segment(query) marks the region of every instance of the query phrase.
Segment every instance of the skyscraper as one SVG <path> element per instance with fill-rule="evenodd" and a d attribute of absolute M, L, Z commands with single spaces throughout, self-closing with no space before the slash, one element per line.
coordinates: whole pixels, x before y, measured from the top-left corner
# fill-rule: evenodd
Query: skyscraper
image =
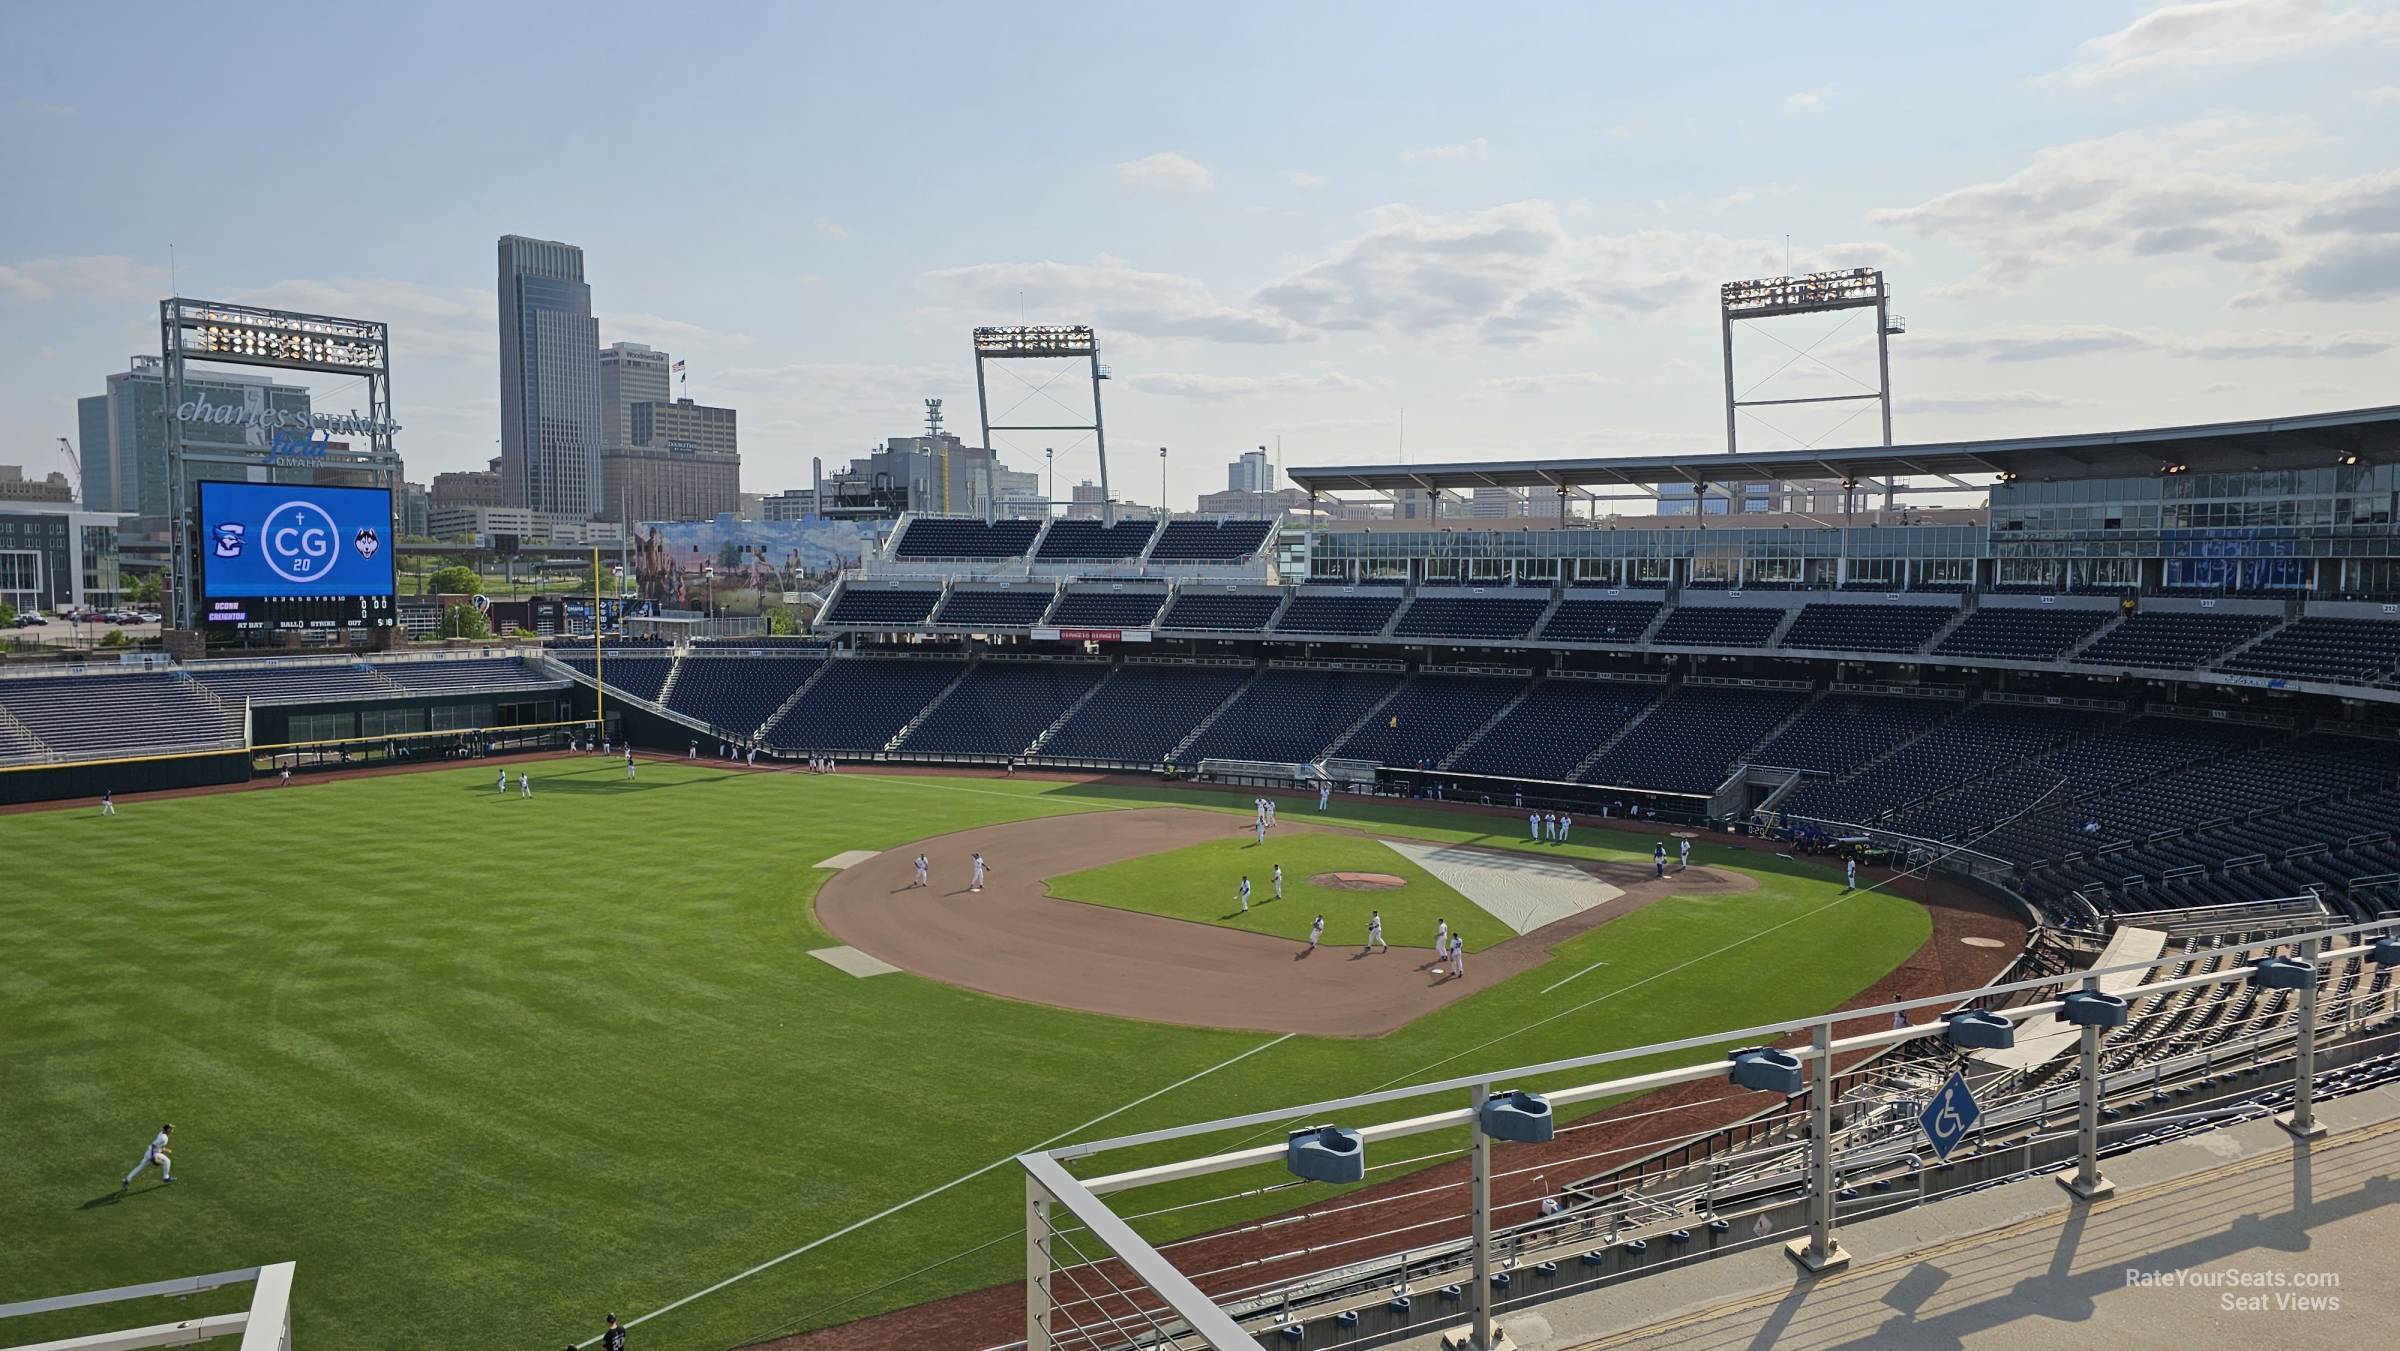
<path fill-rule="evenodd" d="M 1238 460 L 1228 465 L 1228 492 L 1264 493 L 1273 489 L 1275 475 L 1263 450 L 1242 453 Z"/>
<path fill-rule="evenodd" d="M 498 241 L 498 277 L 503 479 L 508 505 L 587 517 L 599 509 L 602 485 L 600 462 L 602 422 L 597 334 L 579 246 L 509 235 Z"/>
<path fill-rule="evenodd" d="M 617 341 L 599 352 L 602 408 L 601 443 L 603 451 L 620 450 L 640 443 L 632 434 L 632 404 L 645 401 L 670 402 L 669 354 L 640 343 Z"/>

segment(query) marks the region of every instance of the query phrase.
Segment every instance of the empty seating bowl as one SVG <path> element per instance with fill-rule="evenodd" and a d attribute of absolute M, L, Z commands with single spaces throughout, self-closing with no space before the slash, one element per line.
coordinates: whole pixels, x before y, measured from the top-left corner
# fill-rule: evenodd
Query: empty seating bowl
<path fill-rule="evenodd" d="M 1296 1176 L 1304 1180 L 1333 1183 L 1359 1182 L 1364 1176 L 1364 1138 L 1354 1131 L 1328 1125 L 1292 1133 L 1287 1148 L 1287 1168 Z"/>

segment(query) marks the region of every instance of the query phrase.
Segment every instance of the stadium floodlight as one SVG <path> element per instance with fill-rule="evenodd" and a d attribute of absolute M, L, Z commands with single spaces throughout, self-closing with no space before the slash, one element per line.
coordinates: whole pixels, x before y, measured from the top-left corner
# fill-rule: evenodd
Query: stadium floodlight
<path fill-rule="evenodd" d="M 1872 401 L 1880 406 L 1882 446 L 1892 445 L 1889 337 L 1905 332 L 1905 321 L 1891 313 L 1888 287 L 1881 269 L 1865 267 L 1726 282 L 1719 287 L 1727 452 L 1739 451 L 1740 416 L 1748 408 Z M 1782 343 L 1793 354 L 1747 391 L 1736 390 L 1734 325 L 1861 308 L 1874 310 L 1877 374 L 1874 385 L 1824 362 L 1812 349 L 1833 335 L 1829 331 L 1805 348 Z M 1862 391 L 1783 398 L 1747 398 L 1788 366 L 1805 359 L 1847 378 Z M 1749 415 L 1772 433 L 1789 436 L 1753 412 Z M 1891 506 L 1897 486 L 1885 481 L 1886 507 Z M 1819 436 L 1828 436 L 1848 423 L 1847 417 Z M 1845 484 L 1845 511 L 1849 510 L 1850 488 Z"/>
<path fill-rule="evenodd" d="M 1089 325 L 1019 325 L 1015 326 L 979 326 L 972 331 L 982 443 L 988 452 L 985 460 L 987 520 L 996 507 L 996 465 L 999 449 L 992 433 L 1017 431 L 1084 432 L 1093 439 L 1098 464 L 1103 524 L 1113 524 L 1113 510 L 1107 473 L 1100 383 L 1110 378 L 1109 368 L 1099 362 L 1096 331 Z M 985 369 L 987 361 L 1050 360 L 1073 359 L 1087 364 L 1091 393 L 1089 421 L 1059 421 L 1035 424 L 994 424 L 991 417 Z M 1039 394 L 1076 416 L 1080 413 L 1046 392 L 1049 382 L 1037 387 L 1026 381 L 1030 392 L 1012 408 Z"/>
<path fill-rule="evenodd" d="M 974 330 L 975 350 L 979 356 L 1010 358 L 1087 357 L 1097 355 L 1096 332 L 1089 326 L 1020 326 L 979 327 Z"/>
<path fill-rule="evenodd" d="M 208 302 L 177 300 L 162 303 L 162 322 L 173 357 L 348 374 L 384 369 L 388 356 L 388 328 L 382 323 Z"/>

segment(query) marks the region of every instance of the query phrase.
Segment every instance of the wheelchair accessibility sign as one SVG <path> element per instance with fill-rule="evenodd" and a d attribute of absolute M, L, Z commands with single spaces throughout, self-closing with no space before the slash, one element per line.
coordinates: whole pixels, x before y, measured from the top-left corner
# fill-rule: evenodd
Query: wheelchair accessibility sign
<path fill-rule="evenodd" d="M 1920 1117 L 1921 1126 L 1937 1158 L 1946 1163 L 1951 1154 L 1980 1119 L 1980 1108 L 1971 1095 L 1962 1076 L 1954 1072 L 1926 1107 Z"/>

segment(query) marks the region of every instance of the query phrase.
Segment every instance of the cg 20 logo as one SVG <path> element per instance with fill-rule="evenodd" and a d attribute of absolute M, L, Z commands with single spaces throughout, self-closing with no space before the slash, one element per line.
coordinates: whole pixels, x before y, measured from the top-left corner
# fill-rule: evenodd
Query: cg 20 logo
<path fill-rule="evenodd" d="M 270 569 L 286 581 L 305 584 L 317 582 L 330 573 L 340 555 L 340 530 L 325 509 L 306 501 L 289 501 L 277 507 L 266 516 L 258 533 L 263 557 Z"/>

